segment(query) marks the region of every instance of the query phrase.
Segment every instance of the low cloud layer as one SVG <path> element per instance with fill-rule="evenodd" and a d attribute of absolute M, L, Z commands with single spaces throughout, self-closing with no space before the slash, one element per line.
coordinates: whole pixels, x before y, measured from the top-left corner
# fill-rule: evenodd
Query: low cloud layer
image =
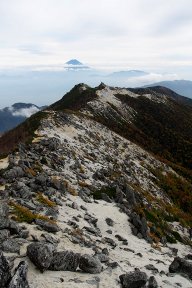
<path fill-rule="evenodd" d="M 9 106 L 9 110 L 13 116 L 17 116 L 17 117 L 19 116 L 28 118 L 29 117 L 40 110 L 40 108 L 39 110 L 36 106 L 32 106 L 29 108 L 24 108 L 16 110 L 11 106 L 10 108 Z"/>

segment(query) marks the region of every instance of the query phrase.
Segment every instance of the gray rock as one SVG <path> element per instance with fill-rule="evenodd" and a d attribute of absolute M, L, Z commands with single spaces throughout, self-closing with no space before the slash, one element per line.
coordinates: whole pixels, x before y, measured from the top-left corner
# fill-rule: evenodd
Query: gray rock
<path fill-rule="evenodd" d="M 0 202 L 0 229 L 3 229 L 8 227 L 9 225 L 8 212 L 9 214 L 9 208 L 6 202 L 2 202 L 1 204 Z"/>
<path fill-rule="evenodd" d="M 136 205 L 136 201 L 135 194 L 134 190 L 129 186 L 127 184 L 126 189 L 126 199 L 127 199 L 129 204 L 131 207 Z"/>
<path fill-rule="evenodd" d="M 113 227 L 114 223 L 114 221 L 110 218 L 106 218 L 105 220 L 108 226 L 109 226 Z"/>
<path fill-rule="evenodd" d="M 76 253 L 71 252 L 73 251 L 61 251 L 63 252 L 58 252 L 54 253 L 53 260 L 52 258 L 51 264 L 49 268 L 49 270 L 58 271 L 76 271 L 77 267 L 78 267 L 80 258 L 80 254 Z"/>
<path fill-rule="evenodd" d="M 4 241 L 8 239 L 10 235 L 10 234 L 9 230 L 5 229 L 1 230 L 0 231 L 0 244 Z"/>
<path fill-rule="evenodd" d="M 7 218 L 8 217 L 9 209 L 9 208 L 6 202 L 2 202 L 0 205 L 0 217 L 6 217 Z"/>
<path fill-rule="evenodd" d="M 50 216 L 54 218 L 55 219 L 59 218 L 58 217 L 58 210 L 55 208 L 50 207 L 48 208 L 47 209 L 45 215 L 48 216 Z"/>
<path fill-rule="evenodd" d="M 56 224 L 49 222 L 39 219 L 35 219 L 37 220 L 35 221 L 37 225 L 38 225 L 44 230 L 48 232 L 55 233 L 61 230 L 60 229 L 57 225 L 58 224 Z"/>
<path fill-rule="evenodd" d="M 46 241 L 47 242 L 48 242 L 54 245 L 58 245 L 58 244 L 60 241 L 60 239 L 57 239 L 53 237 L 54 236 L 47 234 L 49 233 L 45 233 L 41 235 Z"/>
<path fill-rule="evenodd" d="M 19 177 L 23 177 L 25 173 L 24 172 L 22 168 L 18 166 L 15 167 L 7 171 L 4 175 L 6 178 L 11 179 L 11 180 Z"/>
<path fill-rule="evenodd" d="M 107 263 L 108 267 L 112 268 L 113 269 L 117 268 L 119 265 L 117 262 L 110 262 L 112 263 Z"/>
<path fill-rule="evenodd" d="M 19 255 L 20 251 L 20 241 L 16 240 L 18 239 L 13 239 L 11 238 L 6 240 L 2 243 L 1 247 L 4 252 L 14 253 L 18 253 Z"/>
<path fill-rule="evenodd" d="M 95 255 L 99 260 L 101 263 L 104 263 L 109 261 L 109 256 L 106 256 L 108 255 L 101 253 L 99 253 Z"/>
<path fill-rule="evenodd" d="M 115 201 L 118 203 L 122 204 L 123 202 L 124 195 L 122 191 L 119 187 L 118 185 L 116 188 L 116 192 Z"/>
<path fill-rule="evenodd" d="M 114 240 L 108 237 L 104 237 L 105 241 L 113 247 L 116 247 L 117 246 Z"/>
<path fill-rule="evenodd" d="M 47 177 L 45 175 L 42 174 L 38 175 L 35 179 L 35 183 L 41 186 L 46 186 L 47 182 Z"/>
<path fill-rule="evenodd" d="M 79 207 L 77 203 L 75 202 L 73 202 L 71 206 L 73 209 L 78 210 L 79 210 Z"/>
<path fill-rule="evenodd" d="M 89 227 L 85 226 L 84 229 L 88 232 L 94 235 L 99 236 L 101 235 L 100 230 L 97 228 Z"/>
<path fill-rule="evenodd" d="M 29 285 L 27 279 L 28 266 L 27 262 L 23 261 L 22 262 L 21 261 L 15 271 L 15 273 L 10 282 L 7 288 L 29 288 Z"/>
<path fill-rule="evenodd" d="M 105 202 L 112 203 L 113 202 L 111 198 L 105 193 L 101 193 L 101 196 L 102 200 L 107 201 Z"/>
<path fill-rule="evenodd" d="M 87 208 L 82 205 L 81 204 L 80 208 L 85 211 L 87 211 Z"/>
<path fill-rule="evenodd" d="M 158 284 L 154 276 L 151 276 L 149 279 L 148 284 L 148 288 L 157 288 L 158 286 Z"/>
<path fill-rule="evenodd" d="M 118 234 L 115 235 L 115 236 L 118 240 L 124 242 L 128 240 L 126 239 L 122 236 Z"/>
<path fill-rule="evenodd" d="M 93 274 L 100 273 L 102 271 L 102 267 L 101 263 L 97 257 L 93 257 L 89 255 L 86 254 L 82 256 L 81 255 L 80 260 L 79 267 L 82 271 Z"/>
<path fill-rule="evenodd" d="M 132 230 L 133 234 L 140 238 L 143 238 L 149 242 L 150 242 L 151 239 L 150 238 L 148 235 L 148 228 L 146 218 L 142 216 L 141 218 L 136 212 L 132 212 L 130 216 L 130 220 L 134 227 Z"/>
<path fill-rule="evenodd" d="M 139 271 L 130 272 L 122 275 L 121 274 L 119 278 L 123 288 L 139 288 L 143 287 L 146 283 L 147 281 L 147 277 L 146 273 L 142 272 L 138 270 Z"/>
<path fill-rule="evenodd" d="M 18 235 L 19 234 L 21 229 L 19 225 L 15 221 L 11 220 L 10 219 L 8 230 L 9 228 L 9 230 L 11 234 L 11 235 L 16 234 Z"/>
<path fill-rule="evenodd" d="M 50 267 L 53 258 L 53 254 L 55 249 L 53 245 L 39 242 L 40 243 L 36 242 L 35 243 L 31 243 L 27 248 L 27 255 L 29 258 L 38 269 L 42 272 L 46 270 Z"/>
<path fill-rule="evenodd" d="M 190 260 L 192 260 L 192 254 L 187 254 L 185 257 L 185 259 Z"/>
<path fill-rule="evenodd" d="M 1 288 L 6 288 L 9 281 L 10 281 L 11 277 L 10 267 L 8 262 L 6 258 L 4 256 L 1 250 L 0 253 L 0 282 Z"/>
<path fill-rule="evenodd" d="M 186 277 L 187 277 L 192 280 L 192 264 L 191 262 L 186 260 L 179 257 L 175 257 L 174 260 L 169 267 L 169 272 L 172 273 L 176 273 L 181 274 Z"/>
<path fill-rule="evenodd" d="M 148 270 L 155 271 L 153 272 L 158 272 L 158 270 L 153 264 L 149 264 L 144 266 L 146 267 L 145 268 Z"/>
<path fill-rule="evenodd" d="M 108 255 L 109 255 L 109 252 L 107 248 L 103 248 L 102 251 L 103 254 Z"/>

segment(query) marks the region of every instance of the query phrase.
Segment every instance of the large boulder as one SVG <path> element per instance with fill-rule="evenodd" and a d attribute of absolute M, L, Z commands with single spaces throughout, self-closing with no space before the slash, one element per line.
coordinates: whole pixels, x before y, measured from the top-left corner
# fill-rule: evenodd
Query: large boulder
<path fill-rule="evenodd" d="M 28 266 L 27 262 L 23 261 L 21 261 L 15 271 L 14 275 L 11 280 L 7 288 L 29 288 L 29 285 L 27 279 Z"/>
<path fill-rule="evenodd" d="M 27 255 L 29 258 L 38 269 L 42 272 L 43 272 L 48 269 L 51 264 L 53 258 L 53 254 L 55 249 L 53 245 L 39 242 L 40 243 L 31 243 L 27 248 Z"/>
<path fill-rule="evenodd" d="M 146 284 L 147 280 L 147 276 L 145 272 L 142 272 L 138 270 L 139 271 L 130 272 L 122 275 L 121 274 L 119 278 L 123 288 L 140 288 L 144 286 Z"/>
<path fill-rule="evenodd" d="M 95 257 L 85 254 L 86 255 L 82 255 L 80 259 L 79 268 L 85 272 L 89 273 L 94 274 L 100 273 L 102 271 L 102 267 L 101 263 L 97 257 Z"/>
<path fill-rule="evenodd" d="M 10 281 L 11 277 L 11 273 L 9 264 L 7 260 L 4 256 L 1 250 L 0 253 L 0 287 L 2 288 L 6 288 L 9 281 Z"/>
<path fill-rule="evenodd" d="M 179 257 L 175 257 L 173 261 L 169 267 L 169 272 L 172 273 L 176 273 L 181 274 L 186 277 L 187 277 L 192 280 L 192 263 L 186 260 Z"/>
<path fill-rule="evenodd" d="M 53 260 L 52 258 L 51 264 L 49 268 L 49 270 L 58 271 L 76 271 L 76 270 L 79 265 L 80 254 L 76 253 L 73 253 L 72 251 L 61 251 L 63 252 L 58 252 L 54 253 Z"/>

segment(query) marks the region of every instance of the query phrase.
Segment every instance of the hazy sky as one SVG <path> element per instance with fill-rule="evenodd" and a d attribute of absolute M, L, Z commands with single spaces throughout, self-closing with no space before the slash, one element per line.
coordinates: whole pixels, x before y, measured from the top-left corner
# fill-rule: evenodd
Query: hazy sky
<path fill-rule="evenodd" d="M 0 0 L 0 70 L 6 68 L 50 66 L 59 66 L 71 58 L 75 58 L 96 68 L 112 68 L 116 70 L 120 68 L 141 69 L 159 72 L 175 73 L 190 79 L 192 63 L 192 0 L 99 0 L 95 1 L 91 0 Z"/>

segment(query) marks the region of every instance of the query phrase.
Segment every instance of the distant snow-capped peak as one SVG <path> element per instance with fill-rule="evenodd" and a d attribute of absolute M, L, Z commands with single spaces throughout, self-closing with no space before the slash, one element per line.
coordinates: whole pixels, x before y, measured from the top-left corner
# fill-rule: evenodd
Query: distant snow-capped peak
<path fill-rule="evenodd" d="M 64 68 L 67 70 L 86 70 L 91 68 L 87 66 L 80 62 L 80 61 L 76 59 L 72 59 L 68 61 L 64 64 Z"/>

